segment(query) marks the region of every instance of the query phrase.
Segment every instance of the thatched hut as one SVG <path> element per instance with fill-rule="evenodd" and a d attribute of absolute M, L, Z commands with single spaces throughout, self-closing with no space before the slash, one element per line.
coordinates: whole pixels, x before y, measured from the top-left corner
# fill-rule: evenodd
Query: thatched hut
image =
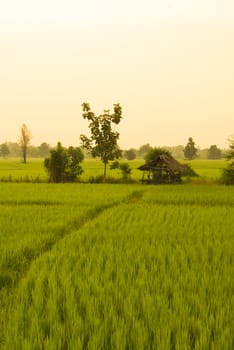
<path fill-rule="evenodd" d="M 181 164 L 170 155 L 168 154 L 162 154 L 158 156 L 153 160 L 148 162 L 137 168 L 143 172 L 142 183 L 181 183 L 181 179 L 186 170 L 189 165 Z"/>

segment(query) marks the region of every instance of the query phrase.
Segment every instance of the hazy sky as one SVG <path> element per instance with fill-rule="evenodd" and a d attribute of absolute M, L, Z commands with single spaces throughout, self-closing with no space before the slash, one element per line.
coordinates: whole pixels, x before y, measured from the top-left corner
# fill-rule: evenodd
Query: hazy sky
<path fill-rule="evenodd" d="M 33 134 L 32 144 L 37 145 L 44 141 L 54 145 L 59 141 L 66 145 L 80 145 L 79 134 L 84 133 L 88 134 L 87 121 L 82 119 L 81 102 L 89 102 L 94 112 L 100 115 L 104 109 L 112 109 L 113 103 L 120 103 L 123 109 L 123 119 L 118 128 L 120 132 L 120 144 L 121 148 L 137 147 L 146 143 L 156 146 L 185 144 L 191 135 L 198 146 L 203 148 L 215 143 L 220 147 L 228 147 L 227 138 L 234 133 L 234 0 L 228 0 L 19 0 L 1 0 L 0 5 L 0 143 L 7 141 L 18 141 L 21 126 L 24 122 Z"/>

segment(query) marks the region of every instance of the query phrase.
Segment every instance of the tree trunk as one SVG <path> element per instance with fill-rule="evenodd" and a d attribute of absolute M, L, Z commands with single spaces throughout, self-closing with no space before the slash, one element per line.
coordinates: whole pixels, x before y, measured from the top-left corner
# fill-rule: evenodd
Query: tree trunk
<path fill-rule="evenodd" d="M 23 163 L 26 164 L 27 160 L 27 150 L 25 146 L 23 149 Z"/>
<path fill-rule="evenodd" d="M 106 173 L 107 163 L 104 163 L 104 174 L 103 181 L 105 184 L 106 180 Z"/>

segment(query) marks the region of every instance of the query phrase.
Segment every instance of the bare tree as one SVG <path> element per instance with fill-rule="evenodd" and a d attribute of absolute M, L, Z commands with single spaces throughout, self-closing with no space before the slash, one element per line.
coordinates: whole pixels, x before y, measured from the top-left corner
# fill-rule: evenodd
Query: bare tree
<path fill-rule="evenodd" d="M 23 124 L 21 128 L 20 139 L 20 146 L 22 151 L 23 163 L 26 163 L 27 161 L 27 152 L 29 144 L 31 140 L 31 133 L 29 129 L 27 128 L 26 124 Z"/>

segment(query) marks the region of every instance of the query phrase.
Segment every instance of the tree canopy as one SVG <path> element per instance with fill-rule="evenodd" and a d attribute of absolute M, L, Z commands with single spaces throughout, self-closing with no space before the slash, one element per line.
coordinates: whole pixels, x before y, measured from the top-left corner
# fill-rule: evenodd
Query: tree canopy
<path fill-rule="evenodd" d="M 218 159 L 222 158 L 222 153 L 220 149 L 215 145 L 211 145 L 209 149 L 208 150 L 207 158 L 210 159 Z"/>
<path fill-rule="evenodd" d="M 93 157 L 100 157 L 100 158 L 104 165 L 104 182 L 106 178 L 106 167 L 109 161 L 111 161 L 120 158 L 121 154 L 121 151 L 118 146 L 117 141 L 119 138 L 119 134 L 114 128 L 115 125 L 119 124 L 122 117 L 122 107 L 118 104 L 114 104 L 114 111 L 111 115 L 109 110 L 104 110 L 104 114 L 97 116 L 92 112 L 89 103 L 82 103 L 83 113 L 83 118 L 88 120 L 89 124 L 90 134 L 91 132 L 90 138 L 82 134 L 80 137 L 83 147 L 89 151 Z"/>
<path fill-rule="evenodd" d="M 134 160 L 136 157 L 136 150 L 132 148 L 127 150 L 124 152 L 124 157 L 128 160 Z"/>
<path fill-rule="evenodd" d="M 189 137 L 188 142 L 184 149 L 184 154 L 185 158 L 191 160 L 196 158 L 197 156 L 197 151 L 198 151 L 195 145 L 195 143 L 192 137 Z"/>

